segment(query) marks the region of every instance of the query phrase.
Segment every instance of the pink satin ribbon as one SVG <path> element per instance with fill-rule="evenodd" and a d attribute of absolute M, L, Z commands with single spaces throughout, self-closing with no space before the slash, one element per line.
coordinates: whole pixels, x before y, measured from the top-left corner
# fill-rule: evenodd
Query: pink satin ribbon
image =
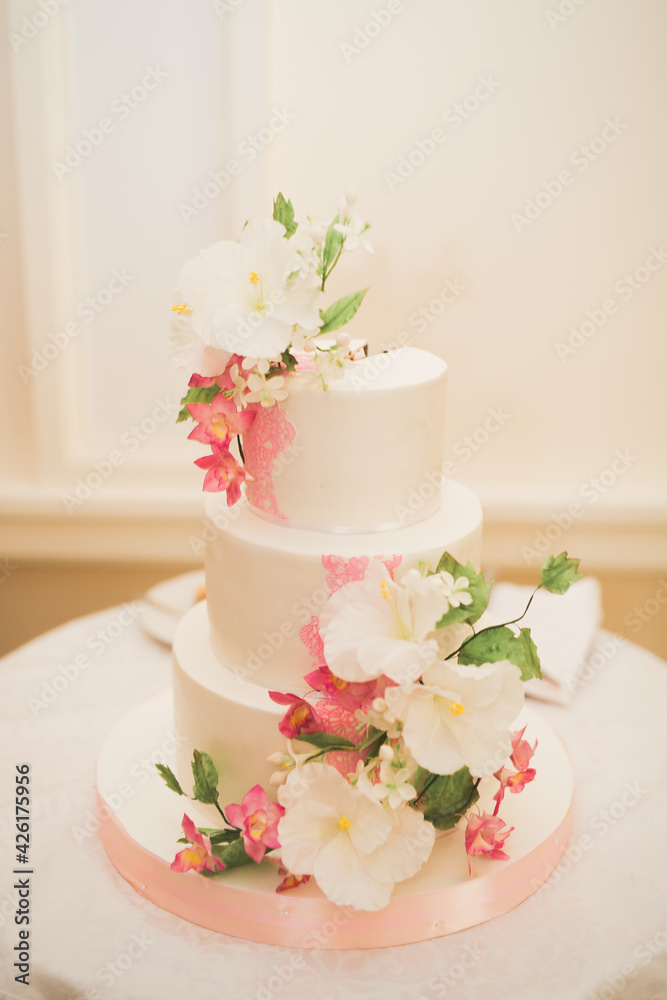
<path fill-rule="evenodd" d="M 166 910 L 190 922 L 221 933 L 261 943 L 288 947 L 337 950 L 378 948 L 417 942 L 461 931 L 504 914 L 534 893 L 552 874 L 567 843 L 570 824 L 570 809 L 558 827 L 537 847 L 526 856 L 479 877 L 438 890 L 395 896 L 385 909 L 377 912 L 355 911 L 348 907 L 339 907 L 325 899 L 316 899 L 299 896 L 299 890 L 282 894 L 230 886 L 222 879 L 205 879 L 193 873 L 174 873 L 166 862 L 132 839 L 98 793 L 98 806 L 103 844 L 113 865 L 140 895 Z"/>

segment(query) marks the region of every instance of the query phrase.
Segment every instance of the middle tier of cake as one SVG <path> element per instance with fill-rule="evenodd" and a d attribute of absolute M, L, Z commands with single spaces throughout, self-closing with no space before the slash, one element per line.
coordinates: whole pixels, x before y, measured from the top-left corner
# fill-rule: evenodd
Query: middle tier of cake
<path fill-rule="evenodd" d="M 448 479 L 443 486 L 440 511 L 424 520 L 399 529 L 350 535 L 298 529 L 266 521 L 255 515 L 243 501 L 229 512 L 222 496 L 212 495 L 206 504 L 206 584 L 211 646 L 222 666 L 240 678 L 269 689 L 292 690 L 304 687 L 303 678 L 312 668 L 312 657 L 299 632 L 320 611 L 333 590 L 361 574 L 371 558 L 383 558 L 400 576 L 423 560 L 434 569 L 445 550 L 461 563 L 470 562 L 479 570 L 480 564 L 483 511 L 477 496 L 469 489 Z"/>

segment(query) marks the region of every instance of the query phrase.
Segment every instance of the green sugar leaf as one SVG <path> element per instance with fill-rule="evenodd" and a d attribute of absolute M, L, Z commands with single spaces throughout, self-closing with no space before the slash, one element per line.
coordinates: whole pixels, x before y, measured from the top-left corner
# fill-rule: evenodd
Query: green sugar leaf
<path fill-rule="evenodd" d="M 325 310 L 320 312 L 322 323 L 320 334 L 330 333 L 349 323 L 361 305 L 368 290 L 367 288 L 340 298 Z"/>
<path fill-rule="evenodd" d="M 541 588 L 555 594 L 562 595 L 575 583 L 582 578 L 582 574 L 578 573 L 579 560 L 569 558 L 566 551 L 555 557 L 551 554 L 541 568 Z"/>

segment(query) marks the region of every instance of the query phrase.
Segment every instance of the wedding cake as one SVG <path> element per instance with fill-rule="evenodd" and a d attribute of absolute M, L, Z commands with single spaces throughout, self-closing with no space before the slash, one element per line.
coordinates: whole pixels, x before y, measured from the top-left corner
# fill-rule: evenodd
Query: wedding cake
<path fill-rule="evenodd" d="M 200 826 L 185 811 L 181 849 L 170 866 L 174 872 L 195 871 L 222 883 L 231 869 L 274 860 L 278 892 L 309 882 L 332 903 L 371 912 L 388 906 L 394 888 L 428 866 L 437 835 L 464 828 L 463 854 L 471 878 L 475 858 L 508 860 L 510 828 L 499 814 L 504 799 L 520 793 L 537 775 L 530 762 L 537 746 L 516 722 L 524 701 L 523 682 L 541 673 L 530 630 L 515 623 L 476 628 L 488 604 L 490 588 L 480 569 L 483 508 L 473 491 L 443 476 L 447 366 L 438 356 L 411 345 L 370 356 L 344 329 L 363 301 L 366 288 L 325 305 L 327 279 L 343 255 L 359 247 L 372 251 L 352 193 L 343 198 L 333 221 L 296 223 L 291 202 L 278 195 L 272 218 L 250 220 L 237 241 L 216 243 L 184 266 L 173 307 L 172 350 L 175 362 L 193 372 L 179 419 L 195 421 L 189 437 L 209 449 L 196 463 L 205 473 L 206 601 L 192 608 L 179 624 L 173 647 L 173 712 L 180 750 L 173 768 L 158 766 L 171 791 L 195 800 Z M 543 566 L 539 587 L 561 594 L 578 578 L 576 562 L 563 553 Z"/>

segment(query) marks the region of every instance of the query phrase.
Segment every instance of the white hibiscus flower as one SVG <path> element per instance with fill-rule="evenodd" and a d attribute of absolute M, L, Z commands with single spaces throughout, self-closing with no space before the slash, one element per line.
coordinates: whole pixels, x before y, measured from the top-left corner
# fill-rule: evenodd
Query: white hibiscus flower
<path fill-rule="evenodd" d="M 415 810 L 405 807 L 395 812 L 386 809 L 349 782 L 334 768 L 325 764 L 307 764 L 297 772 L 292 771 L 278 793 L 279 800 L 286 810 L 278 825 L 282 862 L 293 874 L 311 874 L 329 900 L 341 906 L 349 905 L 362 910 L 378 910 L 388 904 L 395 883 L 410 878 L 420 869 L 431 853 L 435 834 L 434 828 Z"/>
<path fill-rule="evenodd" d="M 188 308 L 192 330 L 204 345 L 257 358 L 272 358 L 288 348 L 294 325 L 313 331 L 320 326 L 319 309 L 322 297 L 316 274 L 302 279 L 300 273 L 302 262 L 294 247 L 284 237 L 284 227 L 273 220 L 256 218 L 247 224 L 238 242 L 222 241 L 201 252 L 182 269 L 178 285 L 179 302 Z"/>
<path fill-rule="evenodd" d="M 512 749 L 508 731 L 523 706 L 524 689 L 519 668 L 507 660 L 477 667 L 437 661 L 423 671 L 422 683 L 400 688 L 388 688 L 385 697 L 393 714 L 403 723 L 401 733 L 406 746 L 423 768 L 438 774 L 452 774 L 465 765 L 475 777 L 482 777 L 494 772 L 505 763 Z"/>
<path fill-rule="evenodd" d="M 447 609 L 449 603 L 433 577 L 424 577 L 416 570 L 409 570 L 398 583 L 393 581 L 382 562 L 372 559 L 363 581 L 347 584 L 330 597 L 320 616 L 320 630 L 324 643 L 325 660 L 333 673 L 344 680 L 362 682 L 383 674 L 400 684 L 416 681 L 428 665 L 435 659 L 438 647 L 435 638 L 427 638 Z"/>
<path fill-rule="evenodd" d="M 192 328 L 191 313 L 186 303 L 176 303 L 172 308 L 172 317 L 170 326 L 169 351 L 171 359 L 175 366 L 205 377 L 212 377 L 222 374 L 232 354 L 227 351 L 205 344 Z"/>

